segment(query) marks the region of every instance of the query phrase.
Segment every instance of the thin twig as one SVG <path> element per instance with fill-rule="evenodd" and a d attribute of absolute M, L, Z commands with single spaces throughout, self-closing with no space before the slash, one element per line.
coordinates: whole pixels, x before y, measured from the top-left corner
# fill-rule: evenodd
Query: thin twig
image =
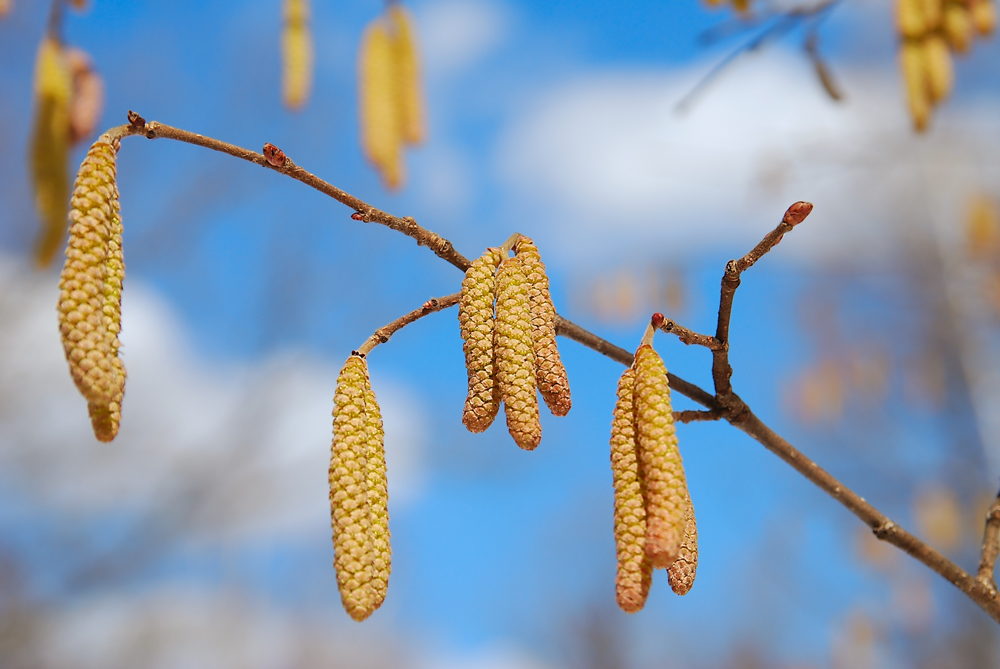
<path fill-rule="evenodd" d="M 631 366 L 634 359 L 634 354 L 597 336 L 572 322 L 557 314 L 555 321 L 557 334 L 576 341 L 609 358 L 627 366 Z M 680 393 L 709 409 L 714 409 L 718 406 L 715 398 L 702 388 L 668 372 L 668 382 L 672 390 Z"/>
<path fill-rule="evenodd" d="M 666 333 L 676 335 L 681 342 L 687 345 L 698 345 L 714 351 L 725 347 L 725 345 L 713 337 L 695 332 L 681 325 L 670 319 L 665 319 L 659 329 Z"/>
<path fill-rule="evenodd" d="M 979 567 L 977 579 L 980 583 L 988 588 L 995 594 L 997 590 L 995 579 L 995 567 L 1000 547 L 1000 492 L 990 507 L 986 517 L 982 549 L 982 555 Z"/>
<path fill-rule="evenodd" d="M 410 312 L 375 331 L 357 351 L 362 356 L 366 355 L 376 346 L 387 342 L 395 332 L 429 314 L 448 308 L 457 304 L 460 298 L 460 293 L 455 293 L 439 298 L 433 298 L 427 301 L 419 308 Z"/>
<path fill-rule="evenodd" d="M 675 422 L 683 423 L 687 423 L 703 421 L 714 421 L 718 420 L 722 417 L 718 411 L 708 410 L 686 410 L 682 411 L 673 411 L 673 418 Z"/>
<path fill-rule="evenodd" d="M 751 267 L 762 257 L 781 241 L 782 237 L 805 219 L 813 209 L 812 203 L 799 201 L 791 205 L 776 228 L 770 232 L 748 253 L 738 260 L 732 260 L 727 264 L 721 284 L 716 340 L 721 344 L 720 348 L 713 350 L 713 366 L 712 371 L 717 401 L 730 412 L 727 419 L 738 420 L 739 413 L 745 406 L 733 392 L 731 384 L 732 369 L 728 358 L 729 332 L 734 295 L 740 284 L 742 273 Z"/>

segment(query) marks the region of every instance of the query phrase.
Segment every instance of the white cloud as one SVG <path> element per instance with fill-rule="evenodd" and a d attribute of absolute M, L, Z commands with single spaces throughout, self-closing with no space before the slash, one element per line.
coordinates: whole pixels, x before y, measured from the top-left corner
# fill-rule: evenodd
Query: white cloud
<path fill-rule="evenodd" d="M 109 445 L 93 439 L 84 401 L 71 383 L 59 340 L 56 317 L 57 278 L 52 274 L 38 274 L 22 263 L 0 256 L 0 400 L 0 474 L 8 491 L 63 514 L 149 509 L 200 494 L 190 520 L 191 530 L 204 536 L 234 535 L 255 538 L 276 534 L 309 533 L 328 526 L 328 470 L 332 402 L 339 366 L 304 354 L 286 353 L 254 364 L 222 365 L 200 360 L 188 347 L 182 330 L 168 308 L 149 290 L 129 279 L 123 301 L 122 355 L 129 372 L 120 435 Z M 376 378 L 374 386 L 384 415 L 390 482 L 390 511 L 420 494 L 424 430 L 418 398 L 391 379 Z"/>
<path fill-rule="evenodd" d="M 586 74 L 544 95 L 513 122 L 499 144 L 498 160 L 501 174 L 521 201 L 516 206 L 550 217 L 551 231 L 567 261 L 583 261 L 602 255 L 631 252 L 641 244 L 661 255 L 686 253 L 718 245 L 723 240 L 750 245 L 779 220 L 787 204 L 800 199 L 814 202 L 817 210 L 780 256 L 814 260 L 830 257 L 879 256 L 892 241 L 886 227 L 899 211 L 914 207 L 937 216 L 958 211 L 971 193 L 1000 179 L 1000 105 L 995 98 L 945 103 L 926 137 L 912 134 L 897 71 L 838 71 L 848 98 L 836 105 L 824 95 L 801 56 L 775 50 L 736 62 L 683 116 L 674 107 L 707 70 L 705 64 L 677 74 L 619 71 Z"/>
<path fill-rule="evenodd" d="M 421 6 L 416 18 L 420 36 L 420 44 L 428 77 L 449 76 L 468 70 L 482 58 L 502 43 L 506 36 L 509 24 L 506 8 L 501 4 L 484 0 L 441 0 Z"/>

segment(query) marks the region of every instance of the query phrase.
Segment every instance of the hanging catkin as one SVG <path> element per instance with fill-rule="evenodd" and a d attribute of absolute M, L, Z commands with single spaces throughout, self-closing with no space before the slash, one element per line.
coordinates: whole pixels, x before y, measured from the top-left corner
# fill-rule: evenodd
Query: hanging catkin
<path fill-rule="evenodd" d="M 951 92 L 954 77 L 951 54 L 945 39 L 939 35 L 933 34 L 926 37 L 924 46 L 927 71 L 927 88 L 931 101 L 935 103 L 944 100 Z"/>
<path fill-rule="evenodd" d="M 910 112 L 915 128 L 918 132 L 925 130 L 929 121 L 931 110 L 931 97 L 929 85 L 927 58 L 924 41 L 915 39 L 905 39 L 902 44 L 900 54 L 901 64 Z"/>
<path fill-rule="evenodd" d="M 61 44 L 55 39 L 46 36 L 41 43 L 36 59 L 34 89 L 35 101 L 35 115 L 31 146 L 31 169 L 37 214 L 42 227 L 35 248 L 35 260 L 40 267 L 48 266 L 56 256 L 66 231 L 66 208 L 69 192 L 67 165 L 70 140 L 70 110 L 72 91 L 72 79 Z"/>
<path fill-rule="evenodd" d="M 367 419 L 368 453 L 367 462 L 367 492 L 370 509 L 371 541 L 373 550 L 372 573 L 373 609 L 377 609 L 383 602 L 386 596 L 391 568 L 391 549 L 389 528 L 387 476 L 384 443 L 384 432 L 381 414 L 365 365 L 365 408 Z"/>
<path fill-rule="evenodd" d="M 60 276 L 59 321 L 63 344 L 73 380 L 90 405 L 90 413 L 95 434 L 100 441 L 111 441 L 117 433 L 126 374 L 124 365 L 118 355 L 121 320 L 121 294 L 124 271 L 121 234 L 122 227 L 116 178 L 117 141 L 112 142 L 108 135 L 104 135 L 92 145 L 77 174 L 69 215 L 70 226 L 65 265 Z"/>
<path fill-rule="evenodd" d="M 635 371 L 630 367 L 622 375 L 618 384 L 617 401 L 614 412 L 610 442 L 614 492 L 614 529 L 617 559 L 616 596 L 618 605 L 626 612 L 633 613 L 643 608 L 651 585 L 652 566 L 645 553 L 646 517 L 644 492 L 638 465 L 633 396 L 635 388 Z"/>
<path fill-rule="evenodd" d="M 351 354 L 339 375 L 334 399 L 333 422 L 333 436 L 329 474 L 331 514 L 334 549 L 334 564 L 343 606 L 349 615 L 357 621 L 366 619 L 376 608 L 373 586 L 374 554 L 371 532 L 371 503 L 368 492 L 368 466 L 370 435 L 371 428 L 367 411 L 367 365 L 362 357 Z"/>
<path fill-rule="evenodd" d="M 687 485 L 681 457 L 677 445 L 666 369 L 661 358 L 650 345 L 641 345 L 635 355 L 635 388 L 634 399 L 636 415 L 637 439 L 639 446 L 641 476 L 645 485 L 647 530 L 645 547 L 647 555 L 655 568 L 667 568 L 677 559 L 684 534 L 684 519 Z"/>
<path fill-rule="evenodd" d="M 697 529 L 693 505 L 688 494 L 686 498 L 684 536 L 677 559 L 671 565 L 667 570 L 668 580 L 673 591 L 679 595 L 684 595 L 689 592 L 694 583 L 696 575 L 698 558 Z"/>
<path fill-rule="evenodd" d="M 310 11 L 308 0 L 285 0 L 284 13 L 284 26 L 282 36 L 283 69 L 282 76 L 283 101 L 288 108 L 298 111 L 308 99 L 312 84 L 314 51 L 309 25 Z"/>
<path fill-rule="evenodd" d="M 379 172 L 387 188 L 394 189 L 401 185 L 403 178 L 403 168 L 401 156 L 402 135 L 401 110 L 398 100 L 398 91 L 395 44 L 382 19 L 377 19 L 367 27 L 362 38 L 359 61 L 359 98 L 362 147 L 367 158 Z"/>
<path fill-rule="evenodd" d="M 395 48 L 398 103 L 400 108 L 401 137 L 406 144 L 418 144 L 423 142 L 425 137 L 424 109 L 420 82 L 419 61 L 414 36 L 413 21 L 408 11 L 400 3 L 393 3 L 388 10 L 388 16 L 393 26 L 393 35 Z"/>
<path fill-rule="evenodd" d="M 494 348 L 494 303 L 497 268 L 503 257 L 499 249 L 489 248 L 481 257 L 472 263 L 462 284 L 458 315 L 468 376 L 468 393 L 463 414 L 463 424 L 473 433 L 485 431 L 496 417 L 500 403 L 499 388 L 496 382 Z"/>
<path fill-rule="evenodd" d="M 531 330 L 531 317 L 527 283 L 521 258 L 506 258 L 499 266 L 496 282 L 497 299 L 496 304 L 495 349 L 498 384 L 501 398 L 504 403 L 508 429 L 513 439 L 522 449 L 531 450 L 537 447 L 541 438 L 541 429 L 535 379 L 535 362 Z"/>
<path fill-rule="evenodd" d="M 572 403 L 567 375 L 556 344 L 555 321 L 556 312 L 550 294 L 548 277 L 537 248 L 530 238 L 521 236 L 515 247 L 517 257 L 521 259 L 527 281 L 531 315 L 533 345 L 535 358 L 537 387 L 553 416 L 564 416 L 569 412 Z"/>

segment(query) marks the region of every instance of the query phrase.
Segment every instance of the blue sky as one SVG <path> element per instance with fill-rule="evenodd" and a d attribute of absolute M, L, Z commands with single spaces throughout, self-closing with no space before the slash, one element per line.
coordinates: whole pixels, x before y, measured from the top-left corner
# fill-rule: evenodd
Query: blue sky
<path fill-rule="evenodd" d="M 817 202 L 814 216 L 744 278 L 733 322 L 734 385 L 760 416 L 905 521 L 910 498 L 889 495 L 854 462 L 818 445 L 831 436 L 796 423 L 782 399 L 794 374 L 820 349 L 802 335 L 799 306 L 823 268 L 863 272 L 892 259 L 899 228 L 891 218 L 919 184 L 934 183 L 905 206 L 948 212 L 975 190 L 998 193 L 998 40 L 981 43 L 958 67 L 956 94 L 942 107 L 929 137 L 911 136 L 897 76 L 889 8 L 844 1 L 823 30 L 823 49 L 848 94 L 841 106 L 826 100 L 800 51 L 801 33 L 734 64 L 684 117 L 672 113 L 677 100 L 740 40 L 701 48 L 696 36 L 729 16 L 693 1 L 625 3 L 442 0 L 410 3 L 424 47 L 430 137 L 408 157 L 409 185 L 388 194 L 362 158 L 357 139 L 355 58 L 362 29 L 381 10 L 380 2 L 312 3 L 316 66 L 314 93 L 303 112 L 291 114 L 280 105 L 279 2 L 94 2 L 88 12 L 66 16 L 65 39 L 91 54 L 108 87 L 103 127 L 124 123 L 126 110 L 253 149 L 272 141 L 303 167 L 384 210 L 416 218 L 472 257 L 517 230 L 535 238 L 546 259 L 559 312 L 629 349 L 637 344 L 650 311 L 663 309 L 643 287 L 629 316 L 610 322 L 587 308 L 579 286 L 619 274 L 679 269 L 687 296 L 678 321 L 711 332 L 724 261 L 746 252 L 798 198 Z M 0 238 L 7 284 L 40 300 L 19 332 L 36 337 L 46 376 L 23 394 L 24 411 L 53 423 L 37 434 L 9 416 L 3 439 L 10 476 L 0 475 L 0 541 L 35 562 L 30 587 L 45 594 L 72 565 L 51 549 L 67 518 L 82 518 L 87 541 L 115 543 L 115 525 L 156 510 L 157 498 L 136 482 L 156 469 L 150 490 L 173 494 L 210 463 L 226 476 L 165 553 L 126 578 L 57 606 L 85 610 L 98 598 L 142 611 L 147 593 L 239 591 L 266 617 L 301 616 L 351 638 L 353 625 L 338 607 L 324 491 L 331 395 L 339 366 L 373 330 L 429 298 L 457 291 L 461 274 L 400 234 L 352 221 L 346 208 L 269 171 L 180 143 L 129 138 L 118 155 L 127 269 L 123 338 L 130 377 L 120 447 L 94 462 L 84 407 L 64 376 L 52 310 L 56 270 L 19 277 L 35 231 L 23 162 L 30 130 L 32 62 L 47 9 L 23 1 L 0 25 Z M 468 435 L 458 421 L 466 383 L 454 311 L 412 325 L 374 352 L 369 363 L 387 421 L 394 565 L 388 600 L 363 632 L 402 650 L 413 666 L 544 667 L 571 664 L 582 630 L 595 615 L 620 635 L 635 666 L 658 666 L 668 652 L 682 666 L 719 666 L 741 645 L 758 645 L 772 664 L 826 667 L 850 612 L 891 610 L 889 587 L 853 561 L 854 545 L 843 540 L 858 523 L 745 435 L 724 424 L 680 427 L 681 446 L 698 514 L 702 557 L 695 589 L 678 599 L 659 577 L 644 612 L 628 618 L 613 606 L 614 557 L 607 438 L 619 366 L 567 340 L 560 343 L 575 395 L 567 419 L 543 418 L 544 438 L 536 453 L 520 452 L 498 424 L 483 435 Z M 661 337 L 657 344 L 671 370 L 704 386 L 710 382 L 708 354 Z M 56 442 L 74 443 L 69 460 L 86 471 L 78 488 L 66 489 Z M 260 461 L 241 470 L 235 424 L 260 441 Z M 888 432 L 938 453 L 942 443 L 912 427 Z M 906 465 L 916 479 L 933 479 L 934 455 Z M 936 580 L 932 587 L 946 612 L 956 602 Z M 39 444 L 39 461 L 27 465 L 27 443 Z M 871 327 L 892 325 L 884 313 Z"/>

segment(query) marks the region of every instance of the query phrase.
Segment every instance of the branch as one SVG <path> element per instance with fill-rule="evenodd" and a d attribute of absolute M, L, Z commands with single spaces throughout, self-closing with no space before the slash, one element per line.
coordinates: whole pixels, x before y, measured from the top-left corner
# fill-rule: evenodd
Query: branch
<path fill-rule="evenodd" d="M 675 422 L 684 423 L 688 423 L 702 421 L 712 421 L 719 420 L 721 416 L 719 412 L 714 410 L 709 410 L 705 411 L 699 410 L 687 410 L 685 411 L 673 411 L 673 417 Z"/>
<path fill-rule="evenodd" d="M 951 582 L 1000 624 L 1000 602 L 995 587 L 981 581 L 985 569 L 991 582 L 991 571 L 997 555 L 997 537 L 1000 532 L 1000 500 L 994 502 L 986 527 L 980 577 L 974 578 L 952 562 L 889 519 L 766 426 L 732 390 L 729 380 L 732 372 L 728 359 L 729 329 L 733 299 L 742 274 L 779 242 L 781 238 L 810 213 L 813 205 L 798 201 L 788 209 L 781 223 L 744 257 L 728 262 L 722 282 L 717 332 L 713 342 L 706 336 L 689 331 L 693 343 L 708 344 L 713 353 L 713 376 L 716 387 L 715 398 L 699 387 L 671 374 L 668 381 L 674 389 L 706 407 L 709 411 L 682 411 L 677 414 L 681 422 L 723 418 L 755 439 L 844 506 L 869 526 L 878 538 L 897 546 Z M 126 136 L 142 134 L 151 139 L 160 138 L 174 139 L 220 151 L 290 176 L 330 196 L 355 210 L 354 219 L 380 223 L 414 238 L 419 245 L 428 246 L 437 255 L 463 271 L 470 266 L 469 261 L 455 250 L 449 241 L 417 225 L 414 219 L 394 217 L 365 203 L 298 167 L 273 145 L 265 145 L 266 156 L 223 142 L 154 122 L 146 123 L 139 115 L 129 112 L 130 124 L 110 129 L 107 134 L 115 142 Z M 634 355 L 556 314 L 557 332 L 625 365 L 632 365 Z M 431 302 L 378 330 L 362 347 L 366 351 L 385 341 L 397 330 L 425 315 L 454 304 L 444 302 L 457 298 L 453 295 Z"/>
<path fill-rule="evenodd" d="M 710 336 L 697 333 L 681 325 L 670 319 L 665 319 L 659 327 L 663 332 L 676 335 L 681 342 L 687 345 L 695 344 L 709 349 L 713 351 L 720 350 L 726 346 L 715 338 Z"/>
<path fill-rule="evenodd" d="M 460 293 L 455 293 L 439 298 L 433 298 L 427 301 L 419 308 L 409 313 L 376 330 L 356 352 L 362 356 L 367 355 L 375 346 L 388 342 L 392 335 L 404 327 L 429 314 L 437 312 L 457 304 L 460 298 Z"/>
<path fill-rule="evenodd" d="M 997 587 L 994 576 L 996 560 L 1000 551 L 1000 493 L 991 505 L 988 511 L 985 524 L 981 559 L 977 579 L 982 585 L 986 587 L 996 596 Z"/>

